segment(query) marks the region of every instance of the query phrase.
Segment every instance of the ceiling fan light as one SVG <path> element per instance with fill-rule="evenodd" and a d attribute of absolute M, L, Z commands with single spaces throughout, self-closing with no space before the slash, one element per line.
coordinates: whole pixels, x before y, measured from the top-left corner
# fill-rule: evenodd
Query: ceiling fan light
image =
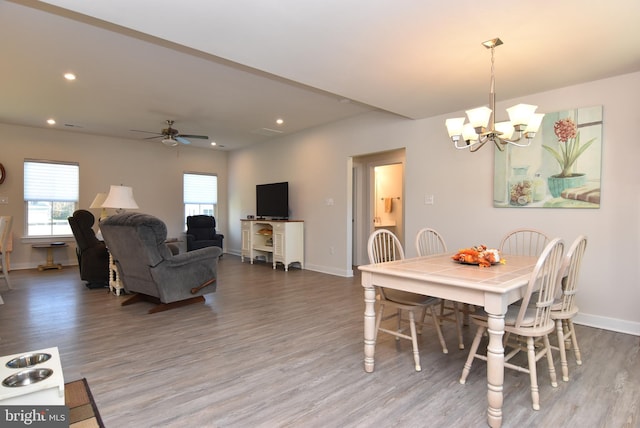
<path fill-rule="evenodd" d="M 162 143 L 167 146 L 172 147 L 174 147 L 178 145 L 178 142 L 170 136 L 169 137 L 162 140 Z"/>

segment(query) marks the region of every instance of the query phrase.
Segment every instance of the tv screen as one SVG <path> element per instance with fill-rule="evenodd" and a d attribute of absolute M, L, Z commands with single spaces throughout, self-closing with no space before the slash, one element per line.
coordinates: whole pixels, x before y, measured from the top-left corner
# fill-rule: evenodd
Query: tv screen
<path fill-rule="evenodd" d="M 289 215 L 288 198 L 288 182 L 281 182 L 279 183 L 261 184 L 256 186 L 256 213 L 257 217 L 267 217 L 272 218 L 287 219 Z"/>

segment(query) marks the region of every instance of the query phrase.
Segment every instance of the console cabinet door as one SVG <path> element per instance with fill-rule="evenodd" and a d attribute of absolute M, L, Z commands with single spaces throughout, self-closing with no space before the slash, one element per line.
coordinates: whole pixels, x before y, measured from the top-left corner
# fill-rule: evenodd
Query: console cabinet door
<path fill-rule="evenodd" d="M 273 226 L 273 259 L 274 267 L 277 262 L 286 263 L 286 239 L 285 241 L 286 233 L 286 224 L 282 223 L 275 223 Z"/>
<path fill-rule="evenodd" d="M 241 221 L 241 236 L 242 240 L 241 253 L 241 260 L 244 261 L 244 258 L 247 257 L 252 258 L 251 250 L 252 246 L 252 222 L 246 221 Z"/>

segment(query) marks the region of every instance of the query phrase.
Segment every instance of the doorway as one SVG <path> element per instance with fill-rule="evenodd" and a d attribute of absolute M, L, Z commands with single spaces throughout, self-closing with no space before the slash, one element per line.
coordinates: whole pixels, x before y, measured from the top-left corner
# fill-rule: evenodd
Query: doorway
<path fill-rule="evenodd" d="M 378 228 L 387 228 L 397 235 L 404 248 L 404 186 L 405 148 L 401 149 L 352 157 L 352 260 L 354 266 L 368 264 L 367 245 L 368 236 Z"/>

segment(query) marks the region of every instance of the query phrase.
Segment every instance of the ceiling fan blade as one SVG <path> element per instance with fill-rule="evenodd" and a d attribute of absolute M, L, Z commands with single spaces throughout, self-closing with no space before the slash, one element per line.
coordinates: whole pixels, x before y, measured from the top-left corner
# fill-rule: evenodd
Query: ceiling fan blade
<path fill-rule="evenodd" d="M 152 134 L 161 135 L 160 133 L 148 131 L 132 129 L 129 131 L 134 132 L 138 132 Z"/>
<path fill-rule="evenodd" d="M 179 142 L 186 145 L 191 144 L 189 140 L 185 139 L 184 136 L 175 136 L 174 139 Z"/>
<path fill-rule="evenodd" d="M 184 138 L 201 139 L 209 139 L 209 137 L 208 136 L 200 135 L 190 135 L 180 134 L 179 136 Z"/>

